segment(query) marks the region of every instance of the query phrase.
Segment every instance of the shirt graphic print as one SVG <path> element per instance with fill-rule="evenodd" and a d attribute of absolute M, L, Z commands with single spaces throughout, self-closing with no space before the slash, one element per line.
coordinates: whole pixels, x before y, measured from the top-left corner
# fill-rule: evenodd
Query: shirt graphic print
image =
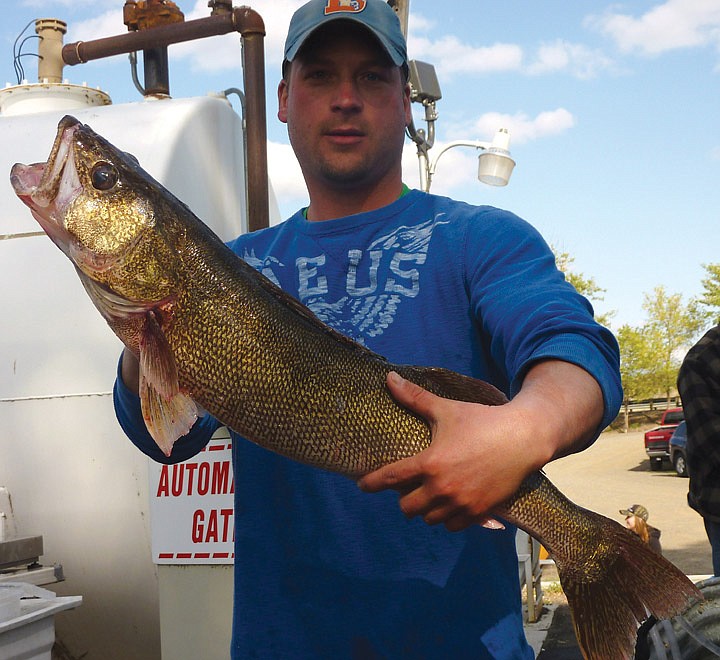
<path fill-rule="evenodd" d="M 364 345 L 364 339 L 381 335 L 392 323 L 403 300 L 416 297 L 420 290 L 420 273 L 426 261 L 428 248 L 433 231 L 441 223 L 436 217 L 413 227 L 404 226 L 374 240 L 364 249 L 351 248 L 342 256 L 343 262 L 344 283 L 339 293 L 333 294 L 333 288 L 326 275 L 328 271 L 337 272 L 338 268 L 327 263 L 334 257 L 324 252 L 296 257 L 294 265 L 298 299 L 326 324 Z M 261 261 L 253 251 L 246 250 L 242 258 L 280 287 L 282 281 L 288 281 L 283 272 L 289 266 L 271 255 Z"/>

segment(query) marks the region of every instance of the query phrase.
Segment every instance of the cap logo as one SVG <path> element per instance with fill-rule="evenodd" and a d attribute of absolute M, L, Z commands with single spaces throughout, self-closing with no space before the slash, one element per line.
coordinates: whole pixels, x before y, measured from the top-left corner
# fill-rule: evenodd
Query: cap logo
<path fill-rule="evenodd" d="M 328 0 L 323 14 L 328 15 L 340 12 L 353 13 L 357 13 L 362 12 L 365 8 L 367 3 L 366 0 Z"/>

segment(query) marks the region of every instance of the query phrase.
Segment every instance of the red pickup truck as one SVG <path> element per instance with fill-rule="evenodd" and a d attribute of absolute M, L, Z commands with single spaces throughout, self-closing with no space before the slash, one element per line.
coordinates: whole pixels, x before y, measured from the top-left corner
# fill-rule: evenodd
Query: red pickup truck
<path fill-rule="evenodd" d="M 670 461 L 669 448 L 669 441 L 674 431 L 680 422 L 684 420 L 684 412 L 682 408 L 668 408 L 663 414 L 659 426 L 646 432 L 644 435 L 645 450 L 650 460 L 650 466 L 652 471 L 657 471 L 662 469 L 664 460 Z"/>

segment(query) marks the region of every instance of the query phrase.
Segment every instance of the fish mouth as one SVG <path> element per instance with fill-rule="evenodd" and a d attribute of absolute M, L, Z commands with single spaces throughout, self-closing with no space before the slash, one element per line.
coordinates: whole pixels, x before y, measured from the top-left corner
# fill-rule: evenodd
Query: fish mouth
<path fill-rule="evenodd" d="M 29 207 L 34 217 L 49 237 L 66 253 L 72 236 L 65 230 L 62 219 L 64 209 L 75 199 L 82 189 L 75 166 L 74 159 L 73 142 L 76 131 L 82 126 L 78 120 L 68 115 L 60 121 L 51 152 L 46 163 L 36 163 L 28 165 L 17 163 L 12 167 L 10 177 L 11 184 L 18 198 Z"/>

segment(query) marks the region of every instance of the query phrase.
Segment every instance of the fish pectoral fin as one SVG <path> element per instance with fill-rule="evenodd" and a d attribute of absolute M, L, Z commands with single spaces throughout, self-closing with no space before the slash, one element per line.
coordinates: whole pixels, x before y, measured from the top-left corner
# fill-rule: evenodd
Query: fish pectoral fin
<path fill-rule="evenodd" d="M 171 348 L 158 320 L 156 312 L 150 310 L 145 315 L 139 346 L 139 360 L 142 374 L 156 391 L 168 400 L 180 392 L 177 365 Z"/>
<path fill-rule="evenodd" d="M 140 344 L 140 395 L 143 418 L 150 434 L 166 456 L 170 456 L 174 442 L 190 430 L 198 416 L 198 407 L 191 398 L 180 390 L 176 363 L 169 344 L 155 315 L 152 311 L 147 313 Z"/>
<path fill-rule="evenodd" d="M 103 317 L 112 327 L 114 322 L 132 317 L 144 315 L 153 307 L 157 305 L 157 302 L 147 302 L 129 300 L 111 290 L 93 279 L 76 266 L 76 270 L 85 289 L 91 300 Z"/>
<path fill-rule="evenodd" d="M 180 392 L 169 398 L 165 397 L 157 391 L 147 379 L 141 377 L 140 393 L 142 412 L 144 420 L 149 432 L 162 452 L 169 457 L 176 440 L 187 433 L 192 427 L 198 417 L 196 404 L 191 398 Z"/>

